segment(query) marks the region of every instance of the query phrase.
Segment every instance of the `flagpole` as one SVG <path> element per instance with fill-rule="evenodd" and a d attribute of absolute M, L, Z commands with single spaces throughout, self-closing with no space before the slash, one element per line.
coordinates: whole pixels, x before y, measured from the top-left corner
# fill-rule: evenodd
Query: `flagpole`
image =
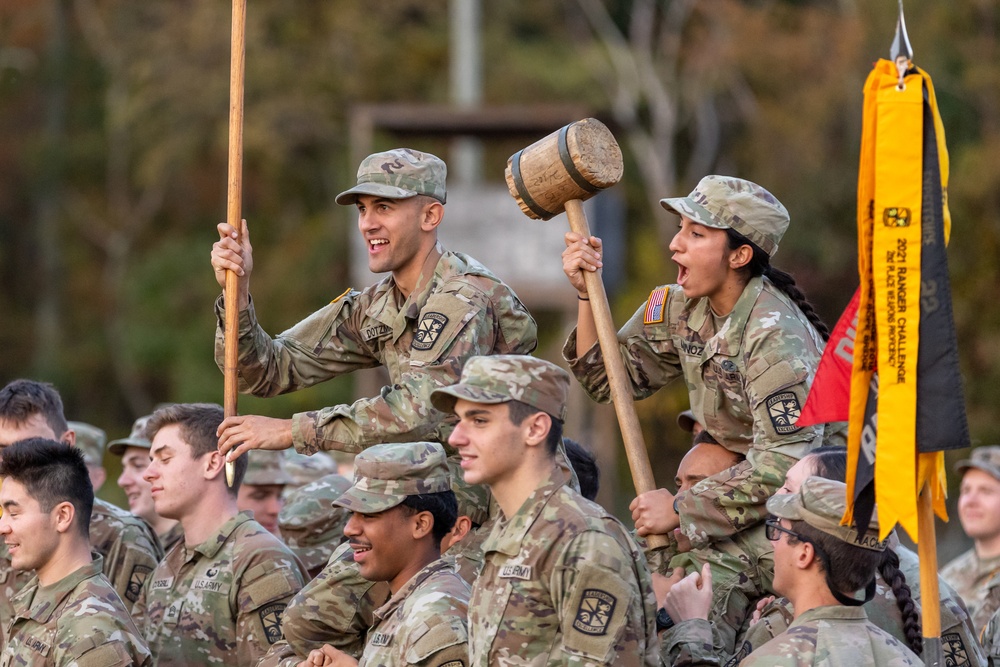
<path fill-rule="evenodd" d="M 921 600 L 922 604 L 921 617 L 923 636 L 923 654 L 924 664 L 928 667 L 940 667 L 943 663 L 943 651 L 940 636 L 940 617 L 937 552 L 931 482 L 927 479 L 921 489 L 918 502 L 918 553 L 920 565 Z"/>

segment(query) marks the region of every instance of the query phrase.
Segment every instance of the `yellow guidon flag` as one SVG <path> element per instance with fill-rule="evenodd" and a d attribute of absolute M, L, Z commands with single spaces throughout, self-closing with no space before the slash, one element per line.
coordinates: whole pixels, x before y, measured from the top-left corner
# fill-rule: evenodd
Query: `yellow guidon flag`
<path fill-rule="evenodd" d="M 860 298 L 850 394 L 850 421 L 848 443 L 848 509 L 844 521 L 866 522 L 876 504 L 882 539 L 899 523 L 916 542 L 918 538 L 918 491 L 928 482 L 935 512 L 945 520 L 945 478 L 943 450 L 968 446 L 969 441 L 951 306 L 945 247 L 951 229 L 947 200 L 948 162 L 943 130 L 930 77 L 922 70 L 911 65 L 902 77 L 895 63 L 880 59 L 868 77 L 864 92 L 864 115 L 858 187 L 858 234 Z M 877 437 L 865 433 L 865 411 L 875 372 L 877 376 Z"/>

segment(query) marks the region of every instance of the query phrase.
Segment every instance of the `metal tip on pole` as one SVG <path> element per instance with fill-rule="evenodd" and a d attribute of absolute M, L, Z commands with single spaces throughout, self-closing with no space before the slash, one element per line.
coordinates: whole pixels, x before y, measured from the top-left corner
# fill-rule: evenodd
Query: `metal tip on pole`
<path fill-rule="evenodd" d="M 899 79 L 898 90 L 905 90 L 904 78 L 906 70 L 908 69 L 913 57 L 913 50 L 906 31 L 904 12 L 902 0 L 898 0 L 899 11 L 895 35 L 890 50 L 890 58 L 896 65 L 899 72 Z"/>
<path fill-rule="evenodd" d="M 233 462 L 227 460 L 225 464 L 225 475 L 228 488 L 232 488 L 234 484 L 235 472 L 235 467 Z"/>

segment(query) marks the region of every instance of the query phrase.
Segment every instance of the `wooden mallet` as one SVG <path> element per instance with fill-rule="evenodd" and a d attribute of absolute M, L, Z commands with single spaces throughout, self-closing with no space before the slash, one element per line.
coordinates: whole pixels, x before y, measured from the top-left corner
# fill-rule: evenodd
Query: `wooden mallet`
<path fill-rule="evenodd" d="M 598 192 L 616 184 L 623 175 L 623 162 L 621 150 L 610 130 L 598 120 L 589 118 L 568 125 L 516 153 L 509 159 L 505 174 L 509 190 L 526 216 L 547 221 L 565 210 L 572 230 L 585 238 L 592 236 L 582 203 Z M 632 478 L 637 492 L 641 494 L 656 488 L 633 400 L 630 382 L 619 349 L 617 334 L 600 272 L 583 271 L 609 384 L 611 396 L 619 422 Z M 646 539 L 651 547 L 667 546 L 666 536 L 651 535 Z"/>

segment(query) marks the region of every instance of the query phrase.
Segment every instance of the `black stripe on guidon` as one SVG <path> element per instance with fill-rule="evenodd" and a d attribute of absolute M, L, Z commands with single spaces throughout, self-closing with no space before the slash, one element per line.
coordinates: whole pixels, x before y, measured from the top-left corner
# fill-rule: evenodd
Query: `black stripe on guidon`
<path fill-rule="evenodd" d="M 555 213 L 548 211 L 537 204 L 529 194 L 524 184 L 521 173 L 520 166 L 520 161 L 523 149 L 517 152 L 511 159 L 511 174 L 518 194 L 525 205 L 542 220 L 548 220 L 553 217 Z"/>
<path fill-rule="evenodd" d="M 580 188 L 589 193 L 597 193 L 600 189 L 588 181 L 579 171 L 573 161 L 569 151 L 568 142 L 568 131 L 570 126 L 566 125 L 560 130 L 557 143 L 559 155 L 562 163 L 568 174 L 571 178 Z"/>

